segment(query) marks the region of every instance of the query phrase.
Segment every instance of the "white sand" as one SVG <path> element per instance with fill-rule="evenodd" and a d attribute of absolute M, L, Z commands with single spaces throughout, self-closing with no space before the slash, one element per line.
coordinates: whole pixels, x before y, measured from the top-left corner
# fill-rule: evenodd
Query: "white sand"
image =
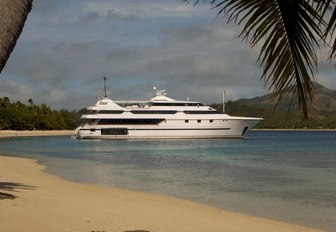
<path fill-rule="evenodd" d="M 0 138 L 3 137 L 14 137 L 33 136 L 52 136 L 63 135 L 67 135 L 72 136 L 70 135 L 75 135 L 75 131 L 73 130 L 49 130 L 45 131 L 41 130 L 23 131 L 9 130 L 0 130 Z"/>
<path fill-rule="evenodd" d="M 0 191 L 16 195 L 18 197 L 12 200 L 8 199 L 0 200 L 0 231 L 12 232 L 63 232 L 99 232 L 119 232 L 140 230 L 154 232 L 224 232 L 228 231 L 239 232 L 311 232 L 319 230 L 284 223 L 230 212 L 188 201 L 150 194 L 113 188 L 69 182 L 59 177 L 48 174 L 43 171 L 44 167 L 29 159 L 0 156 Z M 15 191 L 7 191 L 3 189 L 12 185 Z"/>

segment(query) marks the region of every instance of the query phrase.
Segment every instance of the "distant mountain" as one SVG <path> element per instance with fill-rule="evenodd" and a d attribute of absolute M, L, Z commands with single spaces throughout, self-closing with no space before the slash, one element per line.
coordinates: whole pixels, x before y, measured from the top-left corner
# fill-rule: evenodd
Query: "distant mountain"
<path fill-rule="evenodd" d="M 336 90 L 329 89 L 318 83 L 313 83 L 314 95 L 313 100 L 308 102 L 309 113 L 314 115 L 318 114 L 322 112 L 336 112 Z M 268 94 L 263 96 L 249 99 L 241 99 L 235 102 L 237 103 L 247 105 L 252 107 L 265 108 L 274 108 L 276 104 L 276 100 L 272 100 L 273 94 Z M 289 94 L 281 100 L 277 106 L 276 110 L 285 110 L 287 111 L 290 106 L 293 112 L 294 111 L 298 110 L 298 103 L 296 97 L 292 98 L 292 94 Z"/>
<path fill-rule="evenodd" d="M 284 97 L 276 107 L 276 100 L 273 100 L 273 95 L 269 94 L 262 96 L 249 99 L 242 99 L 235 101 L 230 101 L 226 103 L 225 112 L 231 115 L 236 115 L 258 117 L 264 118 L 263 122 L 259 124 L 258 128 L 289 128 L 293 129 L 300 128 L 336 128 L 336 90 L 329 89 L 317 83 L 313 83 L 314 92 L 314 96 L 313 100 L 308 102 L 309 120 L 303 120 L 303 115 L 299 109 L 297 99 L 290 94 Z M 222 104 L 214 104 L 212 106 L 222 112 Z"/>
<path fill-rule="evenodd" d="M 319 84 L 315 83 L 314 84 L 314 91 L 315 93 L 314 98 L 312 103 L 311 108 L 316 109 L 319 111 L 335 111 L 336 109 L 336 90 L 332 90 L 325 87 Z"/>

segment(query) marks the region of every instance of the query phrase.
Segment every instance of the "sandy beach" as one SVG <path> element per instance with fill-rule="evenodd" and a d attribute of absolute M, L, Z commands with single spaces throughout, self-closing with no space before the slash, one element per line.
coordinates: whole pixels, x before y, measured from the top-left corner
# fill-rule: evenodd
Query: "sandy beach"
<path fill-rule="evenodd" d="M 47 131 L 39 130 L 35 130 L 29 131 L 23 130 L 25 131 L 9 130 L 0 130 L 0 138 L 20 137 L 31 136 L 55 136 L 68 135 L 70 136 L 75 134 L 74 130 L 45 130 Z"/>
<path fill-rule="evenodd" d="M 192 202 L 168 197 L 109 187 L 75 183 L 63 179 L 44 172 L 44 167 L 29 159 L 0 156 L 0 192 L 15 195 L 16 199 L 0 199 L 0 231 L 21 231 L 55 231 L 120 232 L 148 232 L 189 232 L 202 231 L 223 232 L 230 231 L 235 232 L 260 231 L 303 232 L 321 231 L 315 229 L 234 213 Z"/>

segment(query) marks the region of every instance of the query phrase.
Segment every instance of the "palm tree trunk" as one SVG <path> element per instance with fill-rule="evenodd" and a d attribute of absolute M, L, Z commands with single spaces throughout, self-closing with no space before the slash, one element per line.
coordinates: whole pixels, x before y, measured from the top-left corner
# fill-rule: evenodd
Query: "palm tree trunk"
<path fill-rule="evenodd" d="M 0 73 L 1 73 L 8 59 L 16 44 L 16 42 L 19 37 L 21 33 L 28 14 L 32 7 L 32 0 L 0 0 Z"/>

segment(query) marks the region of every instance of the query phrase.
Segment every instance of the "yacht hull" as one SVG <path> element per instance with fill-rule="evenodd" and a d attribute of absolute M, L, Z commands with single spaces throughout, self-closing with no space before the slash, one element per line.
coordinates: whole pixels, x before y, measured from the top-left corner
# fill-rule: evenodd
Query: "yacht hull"
<path fill-rule="evenodd" d="M 243 119 L 245 120 L 232 120 L 232 122 L 223 123 L 222 125 L 213 126 L 211 125 L 178 127 L 179 126 L 162 126 L 158 125 L 152 126 L 130 126 L 126 127 L 118 126 L 113 126 L 91 127 L 87 125 L 77 128 L 77 138 L 80 139 L 211 139 L 234 138 L 241 138 L 261 120 L 250 119 L 252 120 Z"/>

